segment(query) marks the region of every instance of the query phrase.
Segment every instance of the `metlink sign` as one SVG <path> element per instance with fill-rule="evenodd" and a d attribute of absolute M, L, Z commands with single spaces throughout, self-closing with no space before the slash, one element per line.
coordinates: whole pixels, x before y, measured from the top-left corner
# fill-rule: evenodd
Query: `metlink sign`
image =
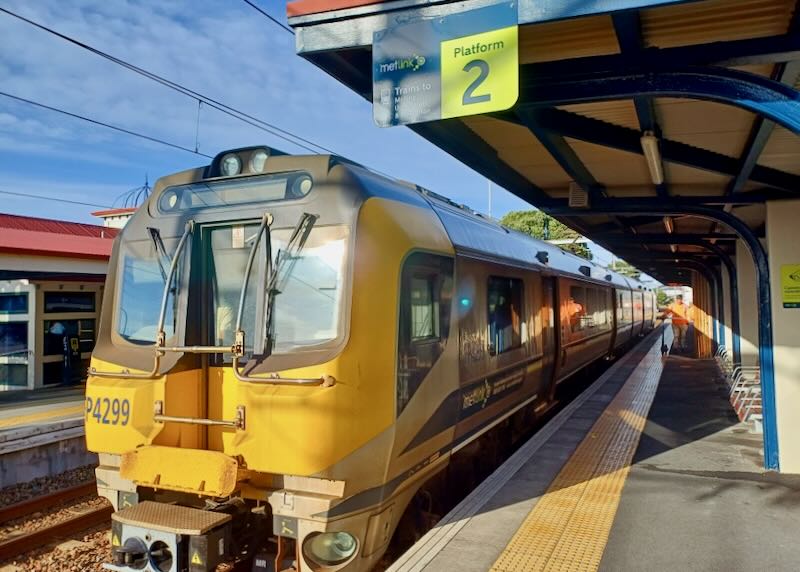
<path fill-rule="evenodd" d="M 375 122 L 382 127 L 423 122 L 509 109 L 516 103 L 519 91 L 517 6 L 515 2 L 506 2 L 467 12 L 405 24 L 376 32 L 373 39 L 373 111 Z"/>

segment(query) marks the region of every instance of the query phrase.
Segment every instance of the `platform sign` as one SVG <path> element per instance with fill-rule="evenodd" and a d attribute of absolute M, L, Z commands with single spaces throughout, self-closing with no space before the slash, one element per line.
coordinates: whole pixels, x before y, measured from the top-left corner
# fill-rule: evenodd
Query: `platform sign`
<path fill-rule="evenodd" d="M 373 33 L 373 113 L 376 124 L 383 127 L 458 117 L 508 109 L 516 103 L 519 94 L 518 37 L 517 2 L 505 2 L 465 12 L 404 24 Z"/>
<path fill-rule="evenodd" d="M 800 309 L 800 264 L 795 264 L 791 265 L 781 265 L 781 284 L 783 308 L 796 308 Z"/>

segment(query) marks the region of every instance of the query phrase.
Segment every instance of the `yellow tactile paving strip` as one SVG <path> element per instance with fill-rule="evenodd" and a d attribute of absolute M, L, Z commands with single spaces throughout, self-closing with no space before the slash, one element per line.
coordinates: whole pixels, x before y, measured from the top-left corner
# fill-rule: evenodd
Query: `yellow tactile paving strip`
<path fill-rule="evenodd" d="M 593 571 L 598 569 L 616 513 L 625 481 L 659 382 L 663 367 L 657 343 L 640 363 L 567 462 L 491 568 L 492 572 L 555 571 Z"/>
<path fill-rule="evenodd" d="M 22 426 L 49 419 L 61 417 L 65 417 L 82 414 L 84 411 L 84 404 L 70 406 L 56 409 L 51 409 L 43 412 L 27 414 L 0 420 L 0 429 L 6 429 L 10 427 Z"/>

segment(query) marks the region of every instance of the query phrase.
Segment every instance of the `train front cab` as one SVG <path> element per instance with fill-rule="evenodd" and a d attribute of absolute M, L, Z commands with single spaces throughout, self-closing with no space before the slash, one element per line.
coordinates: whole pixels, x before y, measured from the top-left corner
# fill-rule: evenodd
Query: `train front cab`
<path fill-rule="evenodd" d="M 376 512 L 372 493 L 384 486 L 394 439 L 396 332 L 385 327 L 397 321 L 400 270 L 406 257 L 415 250 L 452 262 L 453 250 L 438 219 L 418 193 L 403 193 L 367 170 L 322 157 L 271 157 L 264 175 L 222 178 L 198 168 L 159 180 L 149 202 L 139 210 L 116 242 L 107 284 L 104 315 L 87 385 L 86 446 L 100 455 L 97 490 L 118 508 L 112 538 L 116 570 L 212 570 L 218 561 L 265 532 L 278 540 L 276 558 L 298 559 L 307 570 L 367 569 L 379 557 L 399 516 L 405 492 L 397 493 L 398 505 Z M 218 532 L 197 526 L 195 535 L 163 532 L 166 510 L 199 523 L 208 521 L 208 506 L 220 519 L 220 544 L 205 542 L 203 552 L 191 542 Z M 270 283 L 270 261 L 279 269 L 280 250 L 297 273 L 285 284 L 281 273 Z M 425 474 L 414 453 L 393 468 Z M 254 151 L 238 151 L 240 166 L 252 162 Z M 270 284 L 277 293 L 272 300 L 255 284 Z M 234 371 L 234 352 L 244 350 L 239 372 Z M 244 312 L 239 309 L 242 285 L 246 284 Z M 273 323 L 262 321 L 269 302 Z M 240 319 L 244 347 L 237 348 Z M 245 279 L 248 260 L 253 260 L 252 275 Z M 279 332 L 260 340 L 257 331 Z M 304 294 L 292 302 L 291 289 Z M 155 553 L 166 555 L 158 568 Z M 303 240 L 302 252 L 291 241 Z M 224 156 L 210 166 L 213 174 Z M 267 355 L 260 344 L 272 344 Z"/>

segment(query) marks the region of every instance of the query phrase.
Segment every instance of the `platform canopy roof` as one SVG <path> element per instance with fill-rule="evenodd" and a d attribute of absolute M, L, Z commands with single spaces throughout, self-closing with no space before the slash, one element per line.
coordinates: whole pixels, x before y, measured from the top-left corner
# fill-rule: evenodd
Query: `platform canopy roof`
<path fill-rule="evenodd" d="M 796 0 L 518 0 L 520 99 L 510 111 L 410 125 L 411 129 L 504 188 L 548 212 L 664 282 L 686 282 L 691 268 L 716 266 L 724 255 L 732 255 L 737 220 L 757 235 L 764 234 L 766 200 L 800 197 L 800 100 L 797 89 L 800 49 Z M 297 0 L 288 3 L 289 24 L 295 28 L 298 52 L 366 99 L 372 100 L 372 33 L 418 19 L 440 17 L 493 4 L 498 0 L 439 1 L 435 0 Z M 649 131 L 657 138 L 662 179 L 652 173 L 640 138 Z M 571 208 L 567 199 L 571 188 L 588 193 L 589 208 Z"/>

